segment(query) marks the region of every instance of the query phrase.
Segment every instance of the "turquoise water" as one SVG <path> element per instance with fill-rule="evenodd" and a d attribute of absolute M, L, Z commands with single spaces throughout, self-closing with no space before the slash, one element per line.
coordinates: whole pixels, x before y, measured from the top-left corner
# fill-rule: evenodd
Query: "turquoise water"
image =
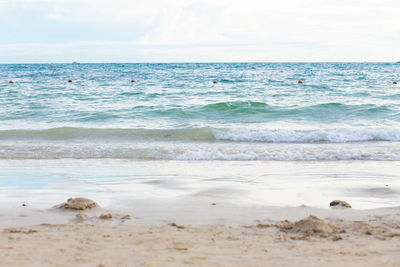
<path fill-rule="evenodd" d="M 0 205 L 16 207 L 24 203 L 33 208 L 48 208 L 71 197 L 85 196 L 98 201 L 102 207 L 135 207 L 172 200 L 184 203 L 194 200 L 207 206 L 214 202 L 238 205 L 263 205 L 296 206 L 303 204 L 327 208 L 332 199 L 345 199 L 358 209 L 400 205 L 399 161 L 400 157 L 400 86 L 392 83 L 400 78 L 400 65 L 382 63 L 230 63 L 226 64 L 64 64 L 0 65 Z"/>
<path fill-rule="evenodd" d="M 224 160 L 400 160 L 400 86 L 391 83 L 400 79 L 400 65 L 387 63 L 232 63 L 214 64 L 54 64 L 0 65 L 0 159 L 54 159 L 73 158 L 82 159 L 111 158 L 115 159 Z"/>

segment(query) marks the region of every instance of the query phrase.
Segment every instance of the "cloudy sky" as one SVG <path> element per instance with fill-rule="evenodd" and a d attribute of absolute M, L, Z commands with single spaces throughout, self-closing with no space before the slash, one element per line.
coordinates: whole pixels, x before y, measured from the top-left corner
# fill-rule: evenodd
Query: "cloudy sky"
<path fill-rule="evenodd" d="M 400 0 L 245 0 L 240 1 L 226 0 L 0 0 L 0 63 L 59 62 L 171 62 L 290 61 L 400 61 Z"/>

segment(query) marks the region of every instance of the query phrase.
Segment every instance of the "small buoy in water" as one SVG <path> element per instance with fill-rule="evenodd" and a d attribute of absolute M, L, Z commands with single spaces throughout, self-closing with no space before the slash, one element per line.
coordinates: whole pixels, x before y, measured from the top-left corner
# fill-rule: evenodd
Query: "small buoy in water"
<path fill-rule="evenodd" d="M 304 82 L 302 80 L 298 80 L 298 83 L 301 84 Z"/>
<path fill-rule="evenodd" d="M 10 80 L 9 83 L 14 83 L 13 80 Z"/>
<path fill-rule="evenodd" d="M 72 79 L 69 79 L 68 82 L 72 82 Z"/>
<path fill-rule="evenodd" d="M 131 80 L 132 84 L 133 83 L 137 81 L 134 79 Z"/>
<path fill-rule="evenodd" d="M 397 81 L 393 81 L 393 84 L 397 84 Z"/>
<path fill-rule="evenodd" d="M 217 82 L 217 80 L 213 80 L 213 83 L 216 84 Z"/>

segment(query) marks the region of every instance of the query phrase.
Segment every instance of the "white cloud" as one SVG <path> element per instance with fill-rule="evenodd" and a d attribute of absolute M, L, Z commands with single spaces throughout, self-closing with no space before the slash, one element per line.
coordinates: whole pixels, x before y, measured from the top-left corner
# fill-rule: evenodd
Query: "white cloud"
<path fill-rule="evenodd" d="M 204 60 L 208 61 L 219 60 L 275 60 L 279 61 L 294 60 L 350 60 L 399 60 L 400 52 L 397 48 L 400 44 L 400 2 L 392 0 L 324 0 L 294 0 L 264 1 L 258 0 L 236 1 L 221 0 L 217 1 L 205 0 L 138 0 L 134 1 L 122 0 L 0 0 L 0 13 L 7 14 L 8 21 L 13 18 L 5 11 L 13 9 L 14 13 L 24 9 L 39 13 L 42 18 L 76 28 L 76 32 L 80 30 L 79 25 L 98 25 L 100 33 L 102 27 L 111 27 L 126 33 L 126 39 L 115 42 L 111 39 L 99 43 L 100 38 L 92 37 L 91 45 L 97 52 L 89 50 L 90 60 L 102 59 L 100 51 L 107 54 L 107 58 L 119 58 L 121 53 L 136 53 L 130 59 L 140 58 L 144 60 L 152 58 L 162 61 L 180 57 L 184 61 Z M 78 47 L 84 51 L 88 45 L 76 40 L 58 45 L 71 54 L 78 53 Z M 0 50 L 6 53 L 16 45 L 12 46 L 0 46 Z M 26 44 L 27 51 L 37 50 L 37 45 Z M 131 30 L 139 28 L 141 32 L 132 37 Z M 57 58 L 57 52 L 46 52 Z M 4 57 L 0 56 L 0 61 L 4 61 Z M 44 56 L 46 51 L 39 51 Z M 50 47 L 58 47 L 54 43 Z M 45 47 L 46 43 L 40 44 Z"/>

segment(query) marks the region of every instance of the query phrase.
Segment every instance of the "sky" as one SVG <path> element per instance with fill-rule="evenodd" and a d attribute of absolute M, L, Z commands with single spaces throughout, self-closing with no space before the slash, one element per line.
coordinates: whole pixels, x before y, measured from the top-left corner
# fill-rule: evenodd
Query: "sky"
<path fill-rule="evenodd" d="M 350 62 L 374 61 L 379 62 L 391 62 L 400 60 L 400 0 L 248 0 L 244 1 L 222 0 L 0 0 L 0 63 L 92 62 L 315 62 L 345 61 Z"/>

